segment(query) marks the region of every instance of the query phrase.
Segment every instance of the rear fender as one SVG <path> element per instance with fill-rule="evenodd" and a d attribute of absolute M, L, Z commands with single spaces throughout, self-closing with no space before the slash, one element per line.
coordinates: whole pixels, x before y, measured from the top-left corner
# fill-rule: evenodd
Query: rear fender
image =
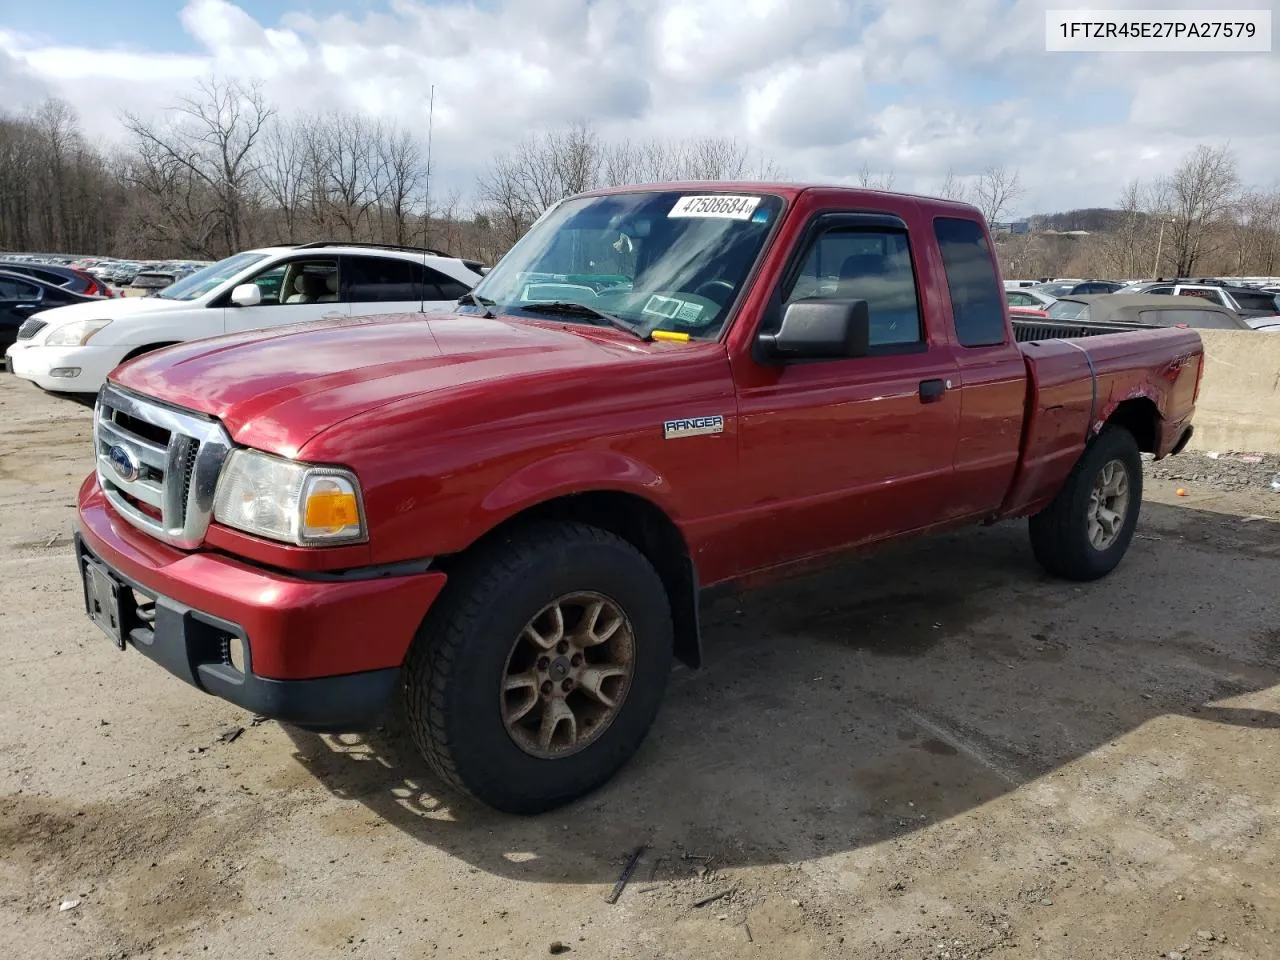
<path fill-rule="evenodd" d="M 1137 406 L 1134 401 L 1150 401 L 1151 411 L 1158 421 L 1161 396 L 1158 390 L 1149 383 L 1143 382 L 1132 386 L 1123 396 L 1112 396 L 1096 410 L 1094 420 L 1091 426 L 1091 434 L 1096 436 L 1115 416 L 1122 406 L 1132 407 Z"/>

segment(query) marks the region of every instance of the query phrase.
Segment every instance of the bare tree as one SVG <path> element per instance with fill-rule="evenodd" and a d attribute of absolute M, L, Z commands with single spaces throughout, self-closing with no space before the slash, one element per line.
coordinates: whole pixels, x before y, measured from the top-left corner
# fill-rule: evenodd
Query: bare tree
<path fill-rule="evenodd" d="M 892 169 L 883 173 L 873 173 L 865 161 L 858 174 L 858 185 L 865 188 L 880 190 L 891 190 L 896 182 L 896 174 Z"/>
<path fill-rule="evenodd" d="M 964 202 L 968 200 L 969 191 L 964 181 L 957 177 L 953 169 L 949 168 L 937 195 L 943 199 Z"/>
<path fill-rule="evenodd" d="M 311 142 L 304 121 L 288 124 L 274 124 L 268 129 L 263 141 L 263 158 L 260 171 L 262 185 L 267 199 L 276 210 L 282 223 L 283 230 L 277 233 L 277 238 L 289 243 L 295 243 L 301 234 L 304 198 L 306 194 L 307 172 Z"/>
<path fill-rule="evenodd" d="M 275 111 L 267 105 L 258 86 L 216 80 L 200 81 L 194 94 L 180 99 L 168 122 L 158 125 L 127 113 L 123 123 L 133 139 L 136 151 L 147 158 L 145 167 L 165 181 L 188 181 L 192 189 L 202 184 L 213 201 L 210 213 L 219 221 L 213 233 L 218 243 L 205 245 L 205 251 L 227 253 L 241 249 L 246 239 L 246 216 L 256 200 L 259 159 L 255 150 L 264 127 Z"/>
<path fill-rule="evenodd" d="M 43 184 L 41 210 L 43 230 L 57 248 L 62 248 L 68 239 L 69 230 L 66 215 L 70 212 L 66 207 L 68 196 L 68 167 L 79 138 L 76 116 L 69 104 L 59 99 L 50 99 L 38 107 L 31 116 L 42 141 L 48 164 L 46 176 L 42 178 Z"/>
<path fill-rule="evenodd" d="M 753 157 L 750 149 L 734 138 L 711 136 L 686 140 L 649 139 L 640 141 L 624 140 L 601 146 L 601 182 L 610 185 L 669 182 L 673 181 L 771 179 L 780 176 L 776 162 L 762 154 Z"/>
<path fill-rule="evenodd" d="M 313 205 L 317 210 L 320 222 L 337 238 L 349 240 L 367 239 L 371 232 L 373 213 L 385 198 L 385 180 L 380 163 L 379 146 L 382 139 L 381 124 L 359 115 L 333 112 L 314 127 L 313 148 L 315 155 L 312 166 L 315 175 Z"/>
<path fill-rule="evenodd" d="M 425 175 L 424 158 L 419 144 L 409 132 L 389 127 L 385 132 L 381 147 L 381 164 L 386 178 L 385 205 L 391 221 L 391 231 L 384 231 L 383 239 L 402 245 L 411 242 L 410 213 Z"/>
<path fill-rule="evenodd" d="M 1147 190 L 1140 179 L 1135 178 L 1125 185 L 1117 202 L 1117 208 L 1120 215 L 1118 227 L 1115 231 L 1102 237 L 1097 254 L 1097 259 L 1102 269 L 1091 269 L 1091 275 L 1109 273 L 1128 278 L 1135 276 L 1139 263 L 1149 262 L 1143 257 L 1146 237 L 1149 232 L 1149 218 L 1146 212 L 1149 203 Z"/>
<path fill-rule="evenodd" d="M 1196 266 L 1217 247 L 1212 231 L 1228 211 L 1239 185 L 1235 156 L 1227 146 L 1212 148 L 1203 144 L 1196 147 L 1166 181 L 1172 220 L 1169 239 L 1177 276 L 1191 276 Z"/>
<path fill-rule="evenodd" d="M 1275 267 L 1277 247 L 1280 242 L 1280 190 L 1267 191 L 1254 189 L 1244 191 L 1227 211 L 1226 226 L 1229 237 L 1232 272 L 1240 276 L 1255 273 L 1269 275 Z"/>
<path fill-rule="evenodd" d="M 1019 174 L 1016 169 L 1011 170 L 1003 164 L 993 164 L 985 169 L 979 176 L 973 188 L 973 201 L 981 211 L 988 222 L 995 222 L 1021 197 L 1022 191 Z"/>

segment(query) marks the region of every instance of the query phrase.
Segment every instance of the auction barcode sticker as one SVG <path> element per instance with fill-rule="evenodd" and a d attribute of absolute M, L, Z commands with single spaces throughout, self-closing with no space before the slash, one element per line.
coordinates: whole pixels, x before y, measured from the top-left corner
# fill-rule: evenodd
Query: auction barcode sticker
<path fill-rule="evenodd" d="M 668 217 L 701 217 L 749 220 L 762 198 L 758 196 L 724 195 L 691 195 L 680 198 L 669 212 Z"/>
<path fill-rule="evenodd" d="M 1138 9 L 1104 10 L 1046 10 L 1046 50 L 1050 52 L 1270 52 L 1272 48 L 1272 11 L 1267 9 Z"/>

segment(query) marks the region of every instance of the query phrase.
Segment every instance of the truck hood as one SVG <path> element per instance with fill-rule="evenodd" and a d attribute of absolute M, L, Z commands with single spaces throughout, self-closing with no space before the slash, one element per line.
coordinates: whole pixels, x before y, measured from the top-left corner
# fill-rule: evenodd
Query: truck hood
<path fill-rule="evenodd" d="M 412 314 L 315 322 L 189 342 L 147 354 L 116 369 L 110 378 L 121 386 L 159 400 L 219 418 L 238 443 L 292 458 L 316 434 L 354 415 L 413 396 L 522 377 L 613 362 L 656 345 L 651 343 L 612 341 L 609 334 L 586 327 L 573 330 L 477 316 Z"/>

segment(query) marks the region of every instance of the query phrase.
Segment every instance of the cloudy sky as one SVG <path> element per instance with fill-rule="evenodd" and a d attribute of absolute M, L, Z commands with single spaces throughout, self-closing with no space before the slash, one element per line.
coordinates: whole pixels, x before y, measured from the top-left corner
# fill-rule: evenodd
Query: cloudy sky
<path fill-rule="evenodd" d="M 6 4 L 0 15 L 0 104 L 13 108 L 53 93 L 74 104 L 89 135 L 103 141 L 119 137 L 119 112 L 157 113 L 201 76 L 259 78 L 282 114 L 304 114 L 334 107 L 387 117 L 426 133 L 428 89 L 436 85 L 434 148 L 438 188 L 468 189 L 491 155 L 527 133 L 576 120 L 591 120 L 606 137 L 731 135 L 776 160 L 789 179 L 842 182 L 855 179 L 860 168 L 895 172 L 897 188 L 935 192 L 949 168 L 965 176 L 998 161 L 1019 169 L 1025 190 L 1018 214 L 1113 203 L 1125 179 L 1166 173 L 1196 143 L 1231 143 L 1246 181 L 1270 186 L 1280 177 L 1280 54 L 1128 53 L 1044 53 L 1045 9 L 1069 5 L 1051 0 L 471 0 L 239 0 L 57 0 L 56 4 Z M 1092 1 L 1094 8 L 1151 7 L 1156 3 Z M 1231 7 L 1269 9 L 1274 0 L 1232 0 Z M 1162 0 L 1163 7 L 1210 7 L 1207 1 Z"/>

